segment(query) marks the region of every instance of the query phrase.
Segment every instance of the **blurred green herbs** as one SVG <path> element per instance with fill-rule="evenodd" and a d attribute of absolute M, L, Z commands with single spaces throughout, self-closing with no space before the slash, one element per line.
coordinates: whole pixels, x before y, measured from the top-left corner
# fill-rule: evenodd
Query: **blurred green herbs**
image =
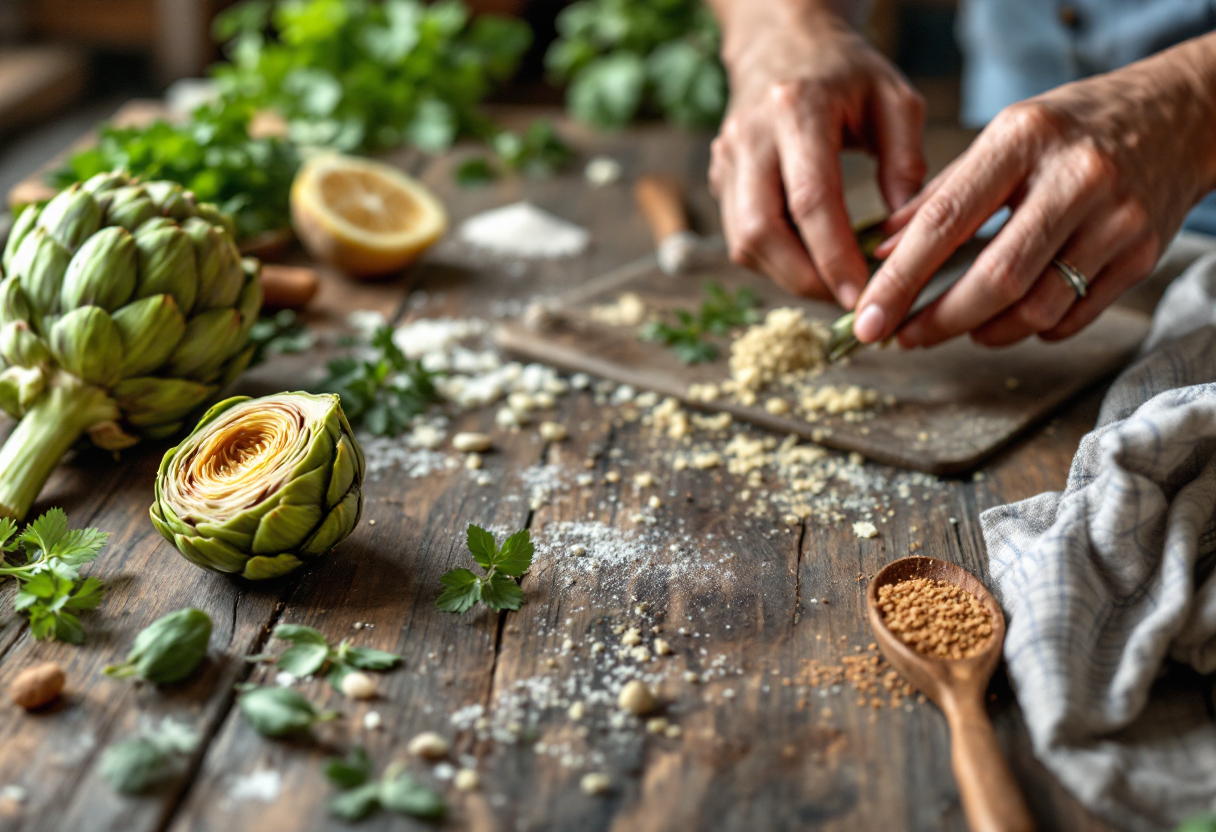
<path fill-rule="evenodd" d="M 532 39 L 527 23 L 503 16 L 481 15 L 473 19 L 461 0 L 442 0 L 427 5 L 417 0 L 279 0 L 246 0 L 217 17 L 214 32 L 232 63 L 218 65 L 213 72 L 224 98 L 278 111 L 288 121 L 290 137 L 298 143 L 352 151 L 373 151 L 407 144 L 429 152 L 446 150 L 461 136 L 489 139 L 498 131 L 477 108 L 494 86 L 510 78 Z"/>
<path fill-rule="evenodd" d="M 184 122 L 176 125 L 160 119 L 145 127 L 102 127 L 97 145 L 75 152 L 64 165 L 50 174 L 49 183 L 61 188 L 104 171 L 123 169 L 143 179 L 175 181 L 193 192 L 200 201 L 215 203 L 220 210 L 234 217 L 239 239 L 248 239 L 261 233 L 286 228 L 290 225 L 289 190 L 300 162 L 295 146 L 281 137 L 251 137 L 248 131 L 253 111 L 251 106 L 216 102 L 199 108 Z"/>
<path fill-rule="evenodd" d="M 579 0 L 562 11 L 557 18 L 558 37 L 546 54 L 546 66 L 554 79 L 568 83 L 566 95 L 568 113 L 575 119 L 600 128 L 621 128 L 650 110 L 677 125 L 696 128 L 714 128 L 722 118 L 727 101 L 727 79 L 719 58 L 720 36 L 715 20 L 701 0 Z"/>
<path fill-rule="evenodd" d="M 718 346 L 706 339 L 708 335 L 723 336 L 733 329 L 755 323 L 759 318 L 756 308 L 760 303 L 754 292 L 744 287 L 732 293 L 713 281 L 704 281 L 703 286 L 703 300 L 700 307 L 695 313 L 688 310 L 675 310 L 676 323 L 653 321 L 644 325 L 638 333 L 641 340 L 660 343 L 672 350 L 684 363 L 689 364 L 714 360 L 720 353 Z"/>

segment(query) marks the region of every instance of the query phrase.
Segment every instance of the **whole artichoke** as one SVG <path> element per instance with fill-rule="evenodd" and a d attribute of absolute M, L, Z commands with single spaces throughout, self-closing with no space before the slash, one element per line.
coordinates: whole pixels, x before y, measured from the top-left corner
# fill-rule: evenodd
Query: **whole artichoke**
<path fill-rule="evenodd" d="M 136 443 L 141 436 L 160 437 L 177 431 L 185 419 L 244 369 L 253 349 L 247 344 L 263 300 L 256 261 L 240 259 L 229 219 L 172 182 L 139 182 L 121 173 L 105 173 L 66 189 L 41 207 L 29 207 L 19 216 L 0 260 L 0 407 L 20 422 L 0 452 L 0 515 L 22 519 L 61 457 L 84 433 L 99 447 L 116 451 Z"/>
<path fill-rule="evenodd" d="M 207 569 L 254 579 L 277 577 L 332 549 L 354 529 L 361 515 L 364 459 L 336 395 L 292 392 L 255 399 L 234 396 L 209 409 L 193 432 L 164 456 L 156 477 L 155 500 L 149 512 L 154 525 L 187 559 Z"/>

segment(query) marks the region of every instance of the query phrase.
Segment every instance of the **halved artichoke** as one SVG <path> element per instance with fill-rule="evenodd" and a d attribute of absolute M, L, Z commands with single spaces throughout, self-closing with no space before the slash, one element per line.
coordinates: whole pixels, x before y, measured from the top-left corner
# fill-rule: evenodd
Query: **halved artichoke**
<path fill-rule="evenodd" d="M 165 454 L 156 477 L 154 502 L 150 510 L 152 523 L 186 558 L 205 569 L 257 579 L 280 576 L 331 550 L 355 528 L 361 514 L 364 458 L 336 396 L 293 392 L 254 399 L 236 396 L 211 407 L 188 438 Z"/>

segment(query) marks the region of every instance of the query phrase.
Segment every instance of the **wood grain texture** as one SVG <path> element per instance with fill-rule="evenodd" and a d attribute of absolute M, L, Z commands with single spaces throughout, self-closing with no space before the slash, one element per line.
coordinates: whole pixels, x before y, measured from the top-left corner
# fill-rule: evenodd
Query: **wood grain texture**
<path fill-rule="evenodd" d="M 34 662 L 55 657 L 68 671 L 69 697 L 52 712 L 29 717 L 0 705 L 0 782 L 26 786 L 28 802 L 0 806 L 0 830 L 324 830 L 345 828 L 322 809 L 330 791 L 319 770 L 320 759 L 362 742 L 380 766 L 405 757 L 405 744 L 418 730 L 435 729 L 455 741 L 452 763 L 470 756 L 481 774 L 481 789 L 459 794 L 415 761 L 410 769 L 445 791 L 452 810 L 445 829 L 506 830 L 964 830 L 942 714 L 928 702 L 876 708 L 848 688 L 823 691 L 800 682 L 811 659 L 828 665 L 866 650 L 872 639 L 864 614 L 865 578 L 914 547 L 984 575 L 986 562 L 976 519 L 982 508 L 1062 486 L 1075 443 L 1095 418 L 1097 395 L 1088 396 L 994 458 L 979 481 L 948 479 L 900 492 L 895 470 L 868 463 L 865 474 L 891 484 L 874 492 L 880 537 L 859 541 L 847 523 L 782 525 L 776 509 L 742 498 L 743 480 L 721 469 L 675 471 L 667 460 L 681 445 L 583 394 L 566 397 L 551 415 L 571 430 L 568 442 L 543 443 L 532 428 L 495 434 L 495 450 L 485 456 L 486 487 L 462 467 L 413 478 L 398 469 L 367 483 L 366 519 L 351 538 L 313 571 L 269 586 L 241 584 L 191 567 L 154 533 L 145 518 L 158 449 L 134 449 L 118 463 L 85 455 L 61 467 L 41 503 L 65 505 L 74 524 L 94 523 L 116 535 L 95 569 L 111 581 L 110 597 L 85 623 L 92 640 L 83 648 L 31 643 L 19 618 L 0 620 L 0 685 Z M 454 220 L 522 198 L 591 229 L 593 247 L 578 260 L 512 263 L 446 240 L 403 279 L 357 286 L 324 269 L 310 316 L 330 339 L 351 309 L 376 307 L 390 318 L 515 315 L 525 299 L 554 296 L 649 252 L 654 244 L 630 194 L 629 179 L 656 170 L 680 177 L 697 231 L 717 232 L 712 201 L 702 184 L 708 159 L 706 139 L 663 129 L 638 129 L 601 140 L 570 129 L 583 155 L 605 151 L 624 163 L 626 182 L 593 191 L 575 174 L 551 180 L 505 180 L 482 190 L 458 191 L 451 184 L 451 169 L 465 151 L 423 167 L 411 156 L 399 158 L 442 195 Z M 378 677 L 382 696 L 368 704 L 343 700 L 318 681 L 300 687 L 315 702 L 341 708 L 346 716 L 297 741 L 271 741 L 256 735 L 233 707 L 235 680 L 271 681 L 273 666 L 244 664 L 242 655 L 263 649 L 277 622 L 299 623 L 404 655 L 403 667 Z M 590 665 L 589 642 L 617 648 L 622 624 L 644 625 L 646 643 L 666 637 L 674 653 L 647 664 L 678 738 L 612 728 L 599 704 L 583 738 L 562 705 L 527 711 L 518 742 L 488 741 L 449 723 L 450 712 L 468 705 L 490 706 L 524 686 L 560 685 Z M 562 524 L 595 519 L 626 540 L 646 539 L 636 556 L 595 569 L 549 546 L 521 585 L 529 601 L 519 613 L 452 616 L 433 609 L 440 573 L 468 561 L 461 542 L 468 522 L 531 529 L 539 542 L 560 540 Z M 118 683 L 98 675 L 100 667 L 124 654 L 137 626 L 188 603 L 211 611 L 217 627 L 205 672 L 184 685 L 159 690 Z M 169 713 L 201 728 L 208 741 L 181 776 L 145 798 L 117 798 L 97 778 L 99 750 L 149 718 Z M 1035 763 L 1012 693 L 999 670 L 988 711 L 1041 829 L 1108 830 L 1090 817 Z M 247 375 L 241 388 L 254 394 L 305 386 L 329 344 L 314 354 L 280 357 Z M 259 772 L 277 777 L 278 788 L 268 803 L 237 788 Z M 610 791 L 594 798 L 581 792 L 578 779 L 593 768 L 611 775 Z M 371 830 L 435 828 L 382 813 L 358 827 Z M 560 484 L 533 510 L 529 498 L 541 464 Z M 493 429 L 489 410 L 461 416 L 452 429 Z M 635 666 L 615 658 L 590 676 L 590 689 L 607 689 L 611 668 Z M 639 492 L 629 486 L 633 473 L 652 471 L 657 485 Z M 371 709 L 383 716 L 380 730 L 365 730 L 361 717 Z M 661 509 L 645 507 L 650 493 L 663 498 Z M 574 761 L 548 750 L 568 745 Z M 705 679 L 687 684 L 685 670 Z"/>

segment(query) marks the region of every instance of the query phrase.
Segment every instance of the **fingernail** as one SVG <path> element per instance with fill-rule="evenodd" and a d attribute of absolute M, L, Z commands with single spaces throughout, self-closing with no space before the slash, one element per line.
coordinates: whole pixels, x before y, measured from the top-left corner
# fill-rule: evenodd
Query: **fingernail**
<path fill-rule="evenodd" d="M 883 335 L 885 317 L 883 311 L 879 306 L 871 304 L 862 309 L 854 322 L 854 334 L 862 343 L 871 343 L 878 340 Z"/>
<path fill-rule="evenodd" d="M 839 288 L 838 293 L 838 299 L 842 307 L 848 310 L 852 310 L 858 300 L 860 293 L 858 289 L 851 284 L 846 283 Z"/>

